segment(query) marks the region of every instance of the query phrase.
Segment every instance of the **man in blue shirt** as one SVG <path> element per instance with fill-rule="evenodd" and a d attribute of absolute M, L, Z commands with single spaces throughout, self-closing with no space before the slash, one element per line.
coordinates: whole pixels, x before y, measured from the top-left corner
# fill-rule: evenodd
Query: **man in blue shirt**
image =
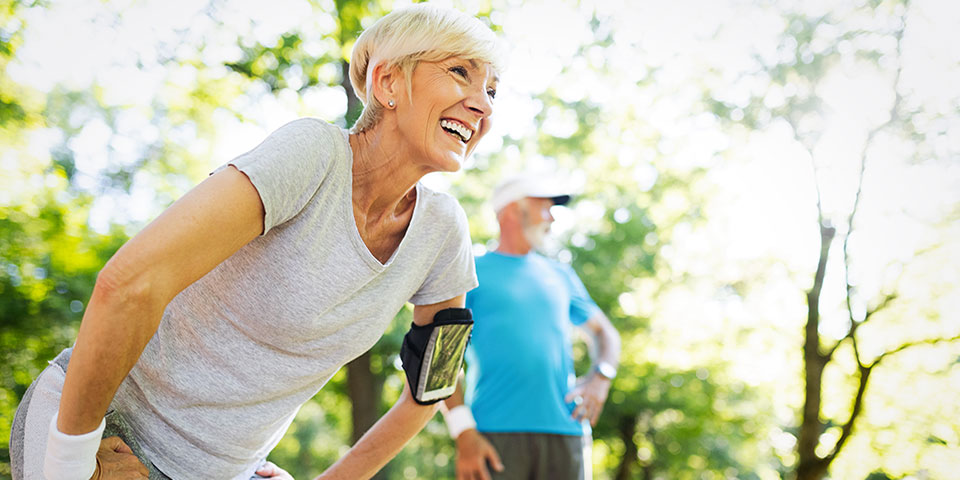
<path fill-rule="evenodd" d="M 491 199 L 500 227 L 500 237 L 497 249 L 475 259 L 480 286 L 467 293 L 467 307 L 472 309 L 475 323 L 467 354 L 466 395 L 459 389 L 446 403 L 445 420 L 457 444 L 457 480 L 496 479 L 547 480 L 589 478 L 590 427 L 600 415 L 619 359 L 620 341 L 617 331 L 592 300 L 572 267 L 535 253 L 540 248 L 553 220 L 550 207 L 568 202 L 571 196 L 557 189 L 556 184 L 543 177 L 522 174 L 497 185 Z M 578 380 L 573 371 L 571 331 L 574 325 L 583 328 L 594 347 L 591 372 Z"/>

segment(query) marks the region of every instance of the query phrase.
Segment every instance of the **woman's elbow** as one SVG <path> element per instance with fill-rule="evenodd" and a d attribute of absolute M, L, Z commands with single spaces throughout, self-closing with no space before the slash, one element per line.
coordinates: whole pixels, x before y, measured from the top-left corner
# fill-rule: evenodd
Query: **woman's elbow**
<path fill-rule="evenodd" d="M 157 301 L 155 289 L 151 287 L 152 282 L 149 273 L 128 265 L 123 259 L 115 255 L 98 273 L 90 303 L 97 303 L 118 308 L 134 308 L 141 309 L 146 308 Z"/>

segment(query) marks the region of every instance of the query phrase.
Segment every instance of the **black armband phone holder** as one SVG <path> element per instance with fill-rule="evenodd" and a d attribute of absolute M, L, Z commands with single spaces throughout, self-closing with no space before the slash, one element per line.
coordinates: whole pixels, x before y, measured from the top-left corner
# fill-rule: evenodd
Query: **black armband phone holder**
<path fill-rule="evenodd" d="M 471 335 L 473 324 L 471 310 L 464 308 L 447 308 L 436 313 L 431 324 L 420 326 L 412 323 L 410 330 L 406 333 L 401 347 L 400 356 L 406 376 L 416 402 L 425 405 L 432 404 L 449 397 L 455 390 L 458 376 L 462 366 L 464 353 Z"/>

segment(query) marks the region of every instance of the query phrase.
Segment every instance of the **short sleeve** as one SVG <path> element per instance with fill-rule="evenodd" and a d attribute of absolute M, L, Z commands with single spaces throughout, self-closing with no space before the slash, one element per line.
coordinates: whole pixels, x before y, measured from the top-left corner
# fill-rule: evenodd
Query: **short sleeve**
<path fill-rule="evenodd" d="M 343 134 L 338 127 L 318 119 L 304 118 L 288 123 L 273 132 L 255 148 L 237 157 L 219 168 L 215 172 L 231 164 L 245 174 L 259 193 L 265 212 L 263 234 L 296 216 L 316 193 L 333 163 L 335 158 L 345 155 Z"/>
<path fill-rule="evenodd" d="M 446 237 L 426 278 L 416 293 L 411 297 L 410 302 L 416 305 L 427 305 L 447 300 L 468 292 L 479 285 L 476 274 L 471 240 L 466 215 L 455 199 L 449 196 L 448 201 L 454 203 L 451 209 L 452 224 L 447 233 Z"/>
<path fill-rule="evenodd" d="M 582 282 L 574 270 L 569 266 L 564 264 L 560 264 L 559 268 L 566 278 L 571 297 L 570 312 L 570 319 L 573 324 L 578 325 L 585 323 L 589 318 L 600 312 L 599 308 L 590 296 Z"/>

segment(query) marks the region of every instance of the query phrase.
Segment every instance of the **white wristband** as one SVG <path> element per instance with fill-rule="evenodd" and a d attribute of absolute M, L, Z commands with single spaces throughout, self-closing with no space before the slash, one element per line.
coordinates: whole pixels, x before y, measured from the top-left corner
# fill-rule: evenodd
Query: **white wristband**
<path fill-rule="evenodd" d="M 444 416 L 445 422 L 452 439 L 457 439 L 461 433 L 467 430 L 476 428 L 476 423 L 470 409 L 467 405 L 461 405 L 449 410 Z"/>
<path fill-rule="evenodd" d="M 70 435 L 60 432 L 57 427 L 58 414 L 55 414 L 49 427 L 43 470 L 47 480 L 88 480 L 94 474 L 96 467 L 96 454 L 99 448 L 103 432 L 105 428 L 105 420 L 101 420 L 99 427 L 94 431 L 78 435 Z"/>

